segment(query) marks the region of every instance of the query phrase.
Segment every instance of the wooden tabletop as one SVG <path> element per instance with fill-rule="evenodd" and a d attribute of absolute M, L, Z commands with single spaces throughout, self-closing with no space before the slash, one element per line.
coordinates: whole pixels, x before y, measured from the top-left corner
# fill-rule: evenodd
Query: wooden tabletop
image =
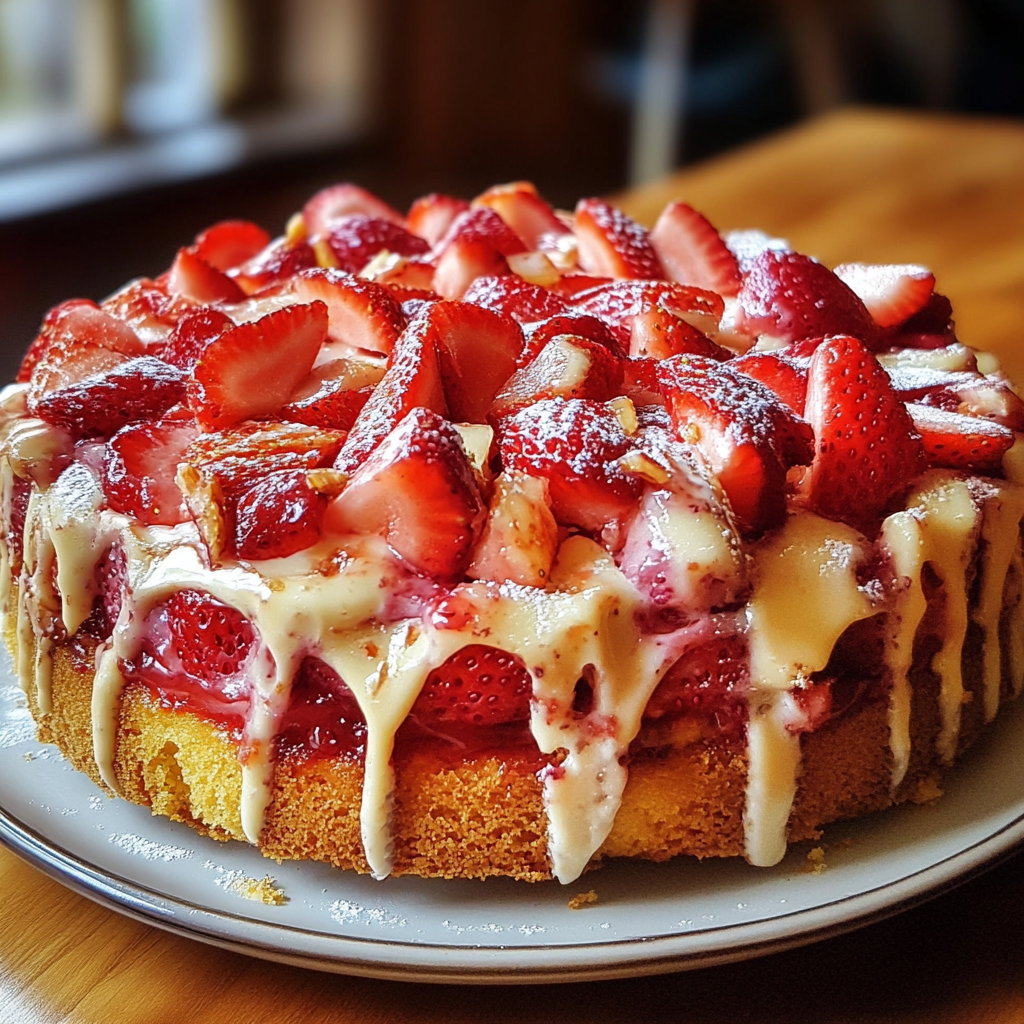
<path fill-rule="evenodd" d="M 1024 852 L 979 879 L 895 919 L 801 950 L 703 971 L 624 981 L 510 989 L 415 985 L 347 978 L 262 962 L 182 939 L 129 920 L 73 894 L 0 848 L 0 1024 L 121 1024 L 293 1022 L 560 1022 L 812 1022 L 1024 1022 Z M 626 210 L 650 223 L 668 199 L 685 198 L 722 229 L 757 226 L 782 236 L 830 265 L 845 260 L 927 263 L 936 273 L 939 289 L 951 296 L 962 340 L 997 352 L 1010 373 L 1024 381 L 1024 124 L 849 110 L 835 113 L 623 197 Z"/>

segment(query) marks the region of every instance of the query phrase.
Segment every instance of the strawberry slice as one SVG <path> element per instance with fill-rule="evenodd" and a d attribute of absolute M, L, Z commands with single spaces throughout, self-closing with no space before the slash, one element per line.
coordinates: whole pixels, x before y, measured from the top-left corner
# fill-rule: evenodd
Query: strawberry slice
<path fill-rule="evenodd" d="M 843 336 L 826 339 L 815 351 L 810 363 L 805 416 L 815 432 L 816 452 L 804 486 L 808 505 L 823 516 L 844 522 L 869 534 L 874 531 L 883 515 L 925 465 L 923 448 L 907 409 L 894 392 L 888 376 L 865 345 L 855 338 Z"/>
<path fill-rule="evenodd" d="M 324 234 L 334 222 L 344 217 L 355 215 L 381 219 L 399 225 L 404 225 L 404 219 L 399 212 L 368 191 L 352 183 L 341 183 L 323 188 L 306 202 L 302 214 L 308 236 Z"/>
<path fill-rule="evenodd" d="M 612 278 L 641 279 L 656 279 L 665 277 L 664 269 L 645 229 L 616 208 L 601 199 L 581 199 L 576 208 L 574 231 L 578 242 L 580 268 L 586 273 Z"/>
<path fill-rule="evenodd" d="M 167 286 L 169 293 L 202 304 L 221 302 L 232 303 L 244 300 L 245 294 L 236 282 L 220 271 L 215 269 L 200 258 L 195 247 L 180 249 L 167 275 Z"/>
<path fill-rule="evenodd" d="M 935 277 L 927 268 L 917 265 L 875 265 L 859 263 L 844 263 L 834 268 L 833 273 L 853 290 L 864 303 L 874 322 L 882 329 L 898 326 L 923 309 L 933 294 Z"/>
<path fill-rule="evenodd" d="M 756 257 L 739 293 L 737 328 L 751 334 L 766 334 L 776 339 L 790 341 L 850 333 L 872 349 L 879 343 L 879 331 L 863 302 L 850 288 L 823 265 L 802 254 L 778 251 L 768 248 Z"/>
<path fill-rule="evenodd" d="M 328 507 L 325 531 L 381 534 L 395 553 L 417 572 L 439 579 L 455 579 L 464 573 L 483 522 L 484 508 L 477 481 L 456 428 L 430 409 L 414 408 L 353 474 L 346 488 Z"/>
<path fill-rule="evenodd" d="M 167 362 L 189 372 L 193 370 L 209 343 L 229 329 L 234 328 L 235 324 L 227 315 L 213 308 L 199 308 L 185 313 L 173 328 L 159 355 Z"/>
<path fill-rule="evenodd" d="M 77 307 L 97 308 L 91 300 L 75 299 L 66 301 L 50 309 L 44 317 L 39 333 L 31 343 L 22 360 L 16 379 L 18 383 L 26 383 L 31 379 L 33 371 L 51 344 L 55 330 L 67 312 Z"/>
<path fill-rule="evenodd" d="M 550 286 L 550 290 L 571 302 L 575 296 L 602 285 L 613 283 L 613 279 L 609 277 L 598 276 L 583 274 L 566 274 L 558 282 Z"/>
<path fill-rule="evenodd" d="M 521 324 L 531 323 L 571 312 L 568 303 L 545 288 L 528 282 L 513 275 L 476 278 L 463 295 L 463 301 L 507 315 Z"/>
<path fill-rule="evenodd" d="M 301 272 L 291 283 L 291 290 L 301 302 L 323 301 L 328 309 L 328 336 L 330 340 L 343 343 L 353 347 L 387 354 L 392 351 L 407 322 L 399 304 L 387 287 L 370 281 L 364 281 L 336 269 L 314 269 Z"/>
<path fill-rule="evenodd" d="M 185 450 L 198 434 L 192 419 L 168 418 L 154 422 L 131 424 L 118 431 L 105 446 L 102 484 L 109 506 L 115 511 L 129 515 L 146 525 L 173 525 L 187 520 L 188 513 L 175 480 L 178 465 L 185 460 Z"/>
<path fill-rule="evenodd" d="M 717 231 L 706 218 L 686 203 L 674 202 L 666 206 L 650 234 L 650 240 L 669 278 L 677 282 L 713 291 L 724 297 L 734 297 L 740 292 L 741 280 L 738 262 Z"/>
<path fill-rule="evenodd" d="M 164 606 L 171 639 L 171 647 L 181 668 L 188 674 L 200 679 L 215 681 L 220 677 L 239 676 L 258 641 L 256 630 L 242 613 L 204 593 L 194 590 L 182 590 L 173 594 Z"/>
<path fill-rule="evenodd" d="M 805 422 L 798 417 L 762 384 L 724 364 L 683 356 L 663 361 L 658 369 L 661 385 L 677 436 L 696 447 L 724 488 L 741 530 L 748 534 L 756 534 L 780 524 L 785 514 L 785 486 L 787 470 L 791 465 L 810 462 L 812 434 Z"/>
<path fill-rule="evenodd" d="M 723 241 L 736 258 L 741 275 L 749 272 L 757 258 L 764 251 L 770 249 L 779 253 L 788 253 L 792 251 L 787 240 L 773 237 L 758 229 L 743 229 L 729 232 L 724 236 Z"/>
<path fill-rule="evenodd" d="M 534 360 L 551 340 L 560 335 L 569 334 L 589 339 L 603 346 L 616 358 L 623 359 L 628 355 L 627 350 L 612 333 L 604 322 L 593 316 L 573 312 L 566 315 L 559 315 L 524 326 L 526 341 L 518 362 L 519 367 L 527 365 Z"/>
<path fill-rule="evenodd" d="M 349 431 L 382 377 L 384 370 L 375 364 L 359 360 L 339 359 L 318 366 L 293 394 L 289 403 L 282 408 L 281 416 L 285 420 L 340 430 Z"/>
<path fill-rule="evenodd" d="M 202 430 L 223 429 L 245 419 L 267 416 L 278 411 L 288 400 L 295 388 L 308 374 L 327 334 L 328 314 L 326 305 L 319 301 L 306 305 L 289 306 L 227 331 L 207 345 L 188 385 L 188 401 Z"/>
<path fill-rule="evenodd" d="M 505 257 L 488 242 L 457 238 L 447 244 L 437 261 L 436 268 L 431 279 L 431 288 L 444 299 L 460 300 L 477 278 L 510 275 L 511 271 Z"/>
<path fill-rule="evenodd" d="M 519 237 L 496 212 L 488 207 L 479 207 L 460 214 L 452 223 L 449 229 L 435 248 L 435 253 L 440 254 L 456 240 L 485 244 L 502 256 L 506 257 L 528 251 L 527 247 Z"/>
<path fill-rule="evenodd" d="M 318 542 L 328 498 L 311 487 L 305 470 L 286 470 L 269 474 L 241 494 L 234 509 L 234 544 L 237 557 L 255 560 L 286 557 Z"/>
<path fill-rule="evenodd" d="M 230 275 L 246 295 L 251 295 L 285 281 L 301 271 L 318 266 L 316 254 L 307 242 L 292 242 L 282 237 L 273 241 L 264 249 L 238 267 L 232 269 Z"/>
<path fill-rule="evenodd" d="M 405 229 L 402 225 L 383 218 L 356 214 L 332 221 L 327 227 L 322 236 L 326 241 L 339 269 L 354 274 L 361 272 L 371 260 L 383 250 L 407 257 L 421 256 L 430 252 L 430 246 L 425 240 Z"/>
<path fill-rule="evenodd" d="M 151 356 L 142 356 L 126 360 L 122 357 L 95 347 L 90 355 L 103 352 L 119 361 L 87 376 L 48 390 L 39 397 L 31 391 L 28 402 L 30 412 L 67 432 L 77 439 L 96 436 L 109 436 L 133 421 L 157 418 L 183 399 L 185 394 L 185 377 L 181 370 Z M 53 348 L 37 368 L 37 374 L 43 371 L 53 353 Z M 60 369 L 66 369 L 74 357 Z M 76 355 L 85 355 L 80 348 Z"/>
<path fill-rule="evenodd" d="M 598 533 L 609 527 L 618 528 L 633 511 L 640 488 L 639 482 L 621 469 L 617 462 L 632 446 L 615 411 L 593 400 L 555 398 L 542 400 L 519 410 L 501 423 L 500 453 L 504 471 L 518 471 L 548 480 L 552 510 L 558 522 Z"/>
<path fill-rule="evenodd" d="M 558 217 L 550 206 L 539 196 L 533 183 L 521 181 L 492 187 L 473 200 L 472 207 L 488 207 L 494 210 L 522 241 L 528 250 L 537 250 L 552 236 L 559 236 L 571 233 L 568 227 Z"/>
<path fill-rule="evenodd" d="M 884 344 L 899 348 L 936 349 L 946 347 L 957 342 L 951 304 L 946 296 L 933 292 L 921 310 L 896 327 L 884 332 Z"/>
<path fill-rule="evenodd" d="M 410 231 L 424 239 L 432 246 L 436 245 L 446 234 L 454 221 L 459 215 L 469 210 L 469 203 L 462 199 L 435 192 L 419 198 L 412 203 L 406 218 Z"/>
<path fill-rule="evenodd" d="M 790 359 L 777 352 L 748 353 L 732 361 L 730 365 L 733 370 L 740 371 L 759 381 L 766 386 L 788 407 L 799 416 L 803 415 L 805 406 L 807 385 L 807 367 L 796 360 Z"/>
<path fill-rule="evenodd" d="M 994 422 L 922 404 L 911 403 L 906 405 L 915 429 L 920 435 L 926 458 L 930 465 L 1002 477 L 1002 457 L 1015 441 L 1014 431 Z"/>
<path fill-rule="evenodd" d="M 103 310 L 130 327 L 142 343 L 153 351 L 149 354 L 159 354 L 159 348 L 165 341 L 170 330 L 185 313 L 194 308 L 193 303 L 181 296 L 172 296 L 167 291 L 165 274 L 160 282 L 144 278 L 136 279 L 100 303 Z"/>
<path fill-rule="evenodd" d="M 429 675 L 409 715 L 425 728 L 432 730 L 454 726 L 485 727 L 528 721 L 533 683 L 523 661 L 517 656 L 490 646 L 475 644 L 460 649 Z"/>
<path fill-rule="evenodd" d="M 226 220 L 217 223 L 198 234 L 194 242 L 194 253 L 207 264 L 222 273 L 238 266 L 255 257 L 271 243 L 270 235 L 255 223 L 245 220 Z"/>

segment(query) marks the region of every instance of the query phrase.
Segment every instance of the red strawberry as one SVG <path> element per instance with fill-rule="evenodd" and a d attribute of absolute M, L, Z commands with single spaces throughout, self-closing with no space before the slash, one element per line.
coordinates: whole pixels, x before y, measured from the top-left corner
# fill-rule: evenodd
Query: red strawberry
<path fill-rule="evenodd" d="M 614 356 L 621 359 L 627 356 L 627 351 L 604 322 L 593 316 L 572 312 L 565 315 L 555 316 L 524 326 L 526 341 L 518 362 L 519 367 L 527 365 L 534 360 L 553 338 L 563 334 L 569 334 L 586 338 L 603 346 Z"/>
<path fill-rule="evenodd" d="M 311 487 L 305 470 L 287 470 L 268 474 L 240 495 L 234 510 L 234 528 L 235 550 L 238 557 L 255 560 L 288 556 L 318 542 L 328 498 Z"/>
<path fill-rule="evenodd" d="M 869 533 L 925 464 L 922 446 L 907 409 L 894 392 L 888 376 L 865 345 L 855 338 L 841 336 L 826 339 L 815 351 L 810 363 L 805 417 L 815 431 L 816 451 L 805 485 L 808 506 L 828 518 L 836 519 Z"/>
<path fill-rule="evenodd" d="M 436 268 L 431 278 L 431 288 L 444 299 L 460 299 L 478 278 L 498 277 L 512 274 L 504 256 L 488 242 L 461 238 L 456 238 L 447 244 L 437 260 Z"/>
<path fill-rule="evenodd" d="M 530 283 L 513 275 L 476 278 L 463 295 L 463 301 L 507 315 L 521 324 L 531 323 L 570 312 L 570 308 L 566 302 L 545 288 Z"/>
<path fill-rule="evenodd" d="M 351 476 L 347 487 L 329 506 L 325 529 L 332 532 L 379 533 L 391 547 L 415 571 L 435 578 L 454 579 L 461 575 L 468 564 L 486 511 L 474 473 L 455 427 L 429 409 L 414 408 Z"/>
<path fill-rule="evenodd" d="M 165 274 L 160 282 L 144 278 L 137 279 L 103 301 L 100 308 L 129 326 L 144 345 L 159 348 L 182 315 L 194 308 L 192 303 L 181 296 L 171 296 L 167 291 Z"/>
<path fill-rule="evenodd" d="M 656 279 L 665 277 L 663 268 L 646 230 L 623 213 L 603 200 L 593 198 L 580 200 L 576 208 L 574 229 L 578 242 L 580 267 L 585 273 L 614 278 L 641 279 Z"/>
<path fill-rule="evenodd" d="M 557 216 L 552 208 L 538 195 L 535 187 L 530 182 L 515 182 L 510 184 L 492 187 L 473 200 L 473 207 L 485 206 L 493 209 L 521 240 L 529 251 L 539 249 L 548 237 L 569 234 L 570 230 Z"/>
<path fill-rule="evenodd" d="M 146 525 L 171 525 L 185 521 L 188 517 L 180 491 L 175 481 L 178 465 L 185 460 L 185 450 L 198 434 L 192 419 L 165 419 L 154 422 L 128 425 L 117 432 L 106 445 L 103 469 L 103 487 L 109 506 L 115 511 L 132 516 Z"/>
<path fill-rule="evenodd" d="M 732 361 L 731 368 L 742 372 L 759 381 L 767 387 L 788 407 L 799 416 L 803 415 L 805 404 L 807 384 L 807 368 L 795 360 L 789 359 L 778 352 L 765 352 L 761 353 L 748 353 Z"/>
<path fill-rule="evenodd" d="M 278 758 L 293 757 L 309 757 L 362 756 L 365 752 L 366 723 L 355 697 L 340 677 L 325 663 L 317 658 L 306 657 L 302 662 L 292 684 L 288 709 L 281 722 L 275 742 L 275 753 Z"/>
<path fill-rule="evenodd" d="M 436 245 L 444 236 L 458 215 L 469 210 L 469 203 L 464 200 L 438 193 L 431 193 L 414 201 L 409 210 L 407 217 L 409 230 L 424 239 L 432 246 Z"/>
<path fill-rule="evenodd" d="M 308 374 L 327 334 L 328 315 L 325 303 L 315 303 L 286 307 L 224 332 L 207 346 L 195 368 L 188 390 L 188 399 L 202 430 L 224 429 L 242 420 L 273 414 L 287 402 L 295 388 Z"/>
<path fill-rule="evenodd" d="M 252 222 L 244 220 L 227 220 L 216 223 L 196 236 L 193 248 L 197 256 L 214 269 L 223 272 L 239 266 L 257 255 L 271 243 L 270 235 L 262 228 Z"/>
<path fill-rule="evenodd" d="M 736 258 L 741 275 L 749 272 L 758 256 L 767 249 L 780 253 L 788 253 L 792 251 L 788 243 L 784 239 L 774 238 L 756 228 L 730 231 L 723 239 L 727 247 Z"/>
<path fill-rule="evenodd" d="M 650 240 L 671 280 L 713 291 L 725 297 L 734 297 L 740 292 L 741 280 L 738 262 L 717 231 L 704 216 L 685 203 L 674 202 L 665 207 L 650 235 Z"/>
<path fill-rule="evenodd" d="M 462 648 L 429 675 L 410 713 L 424 727 L 431 730 L 447 726 L 464 726 L 485 727 L 529 720 L 532 680 L 522 660 L 514 655 L 490 646 L 475 644 Z"/>
<path fill-rule="evenodd" d="M 548 480 L 552 510 L 558 522 L 598 533 L 606 527 L 621 524 L 633 509 L 640 488 L 637 480 L 623 472 L 616 461 L 630 449 L 631 443 L 614 411 L 592 400 L 555 398 L 540 401 L 521 409 L 502 423 L 500 450 L 504 470 L 516 470 Z"/>
<path fill-rule="evenodd" d="M 186 371 L 192 371 L 210 342 L 236 325 L 226 314 L 212 308 L 200 308 L 186 312 L 175 325 L 160 353 L 161 359 Z"/>
<path fill-rule="evenodd" d="M 487 207 L 479 207 L 460 214 L 452 223 L 449 229 L 435 248 L 435 252 L 439 254 L 458 239 L 464 242 L 485 244 L 503 257 L 517 254 L 527 251 L 527 247 L 519 237 L 494 210 Z"/>
<path fill-rule="evenodd" d="M 567 274 L 549 288 L 550 290 L 570 301 L 577 295 L 602 285 L 613 283 L 613 278 L 607 277 L 582 274 Z"/>
<path fill-rule="evenodd" d="M 825 266 L 802 254 L 766 249 L 757 255 L 739 293 L 738 328 L 753 334 L 764 334 L 787 341 L 841 334 L 849 334 L 861 339 L 870 349 L 878 343 L 878 329 L 860 298 Z"/>
<path fill-rule="evenodd" d="M 29 396 L 29 409 L 33 414 L 62 429 L 78 439 L 93 436 L 109 436 L 133 421 L 157 418 L 185 397 L 185 380 L 182 371 L 151 356 L 142 356 L 117 363 L 91 375 L 48 391 L 40 397 Z"/>
<path fill-rule="evenodd" d="M 214 681 L 219 677 L 240 675 L 259 639 L 252 624 L 237 610 L 204 593 L 194 590 L 181 590 L 172 595 L 164 606 L 171 639 L 172 649 L 183 671 L 197 678 Z"/>
<path fill-rule="evenodd" d="M 201 304 L 220 302 L 232 303 L 244 300 L 245 294 L 234 280 L 205 262 L 198 256 L 195 247 L 180 249 L 170 269 L 167 279 L 167 287 L 170 295 L 177 295 Z"/>
<path fill-rule="evenodd" d="M 323 233 L 339 269 L 354 274 L 359 273 L 376 256 L 383 250 L 409 257 L 424 255 L 430 251 L 430 245 L 417 235 L 411 233 L 399 224 L 382 218 L 362 215 L 351 215 L 332 221 Z"/>
<path fill-rule="evenodd" d="M 952 319 L 952 305 L 946 296 L 933 292 L 921 310 L 896 327 L 884 332 L 882 343 L 900 348 L 936 349 L 945 347 L 956 342 L 955 325 Z"/>
<path fill-rule="evenodd" d="M 45 354 L 51 343 L 55 332 L 68 312 L 78 307 L 97 309 L 96 305 L 91 300 L 76 299 L 66 301 L 49 310 L 44 319 L 39 333 L 30 345 L 22 360 L 16 380 L 20 383 L 27 383 L 30 379 L 34 369 Z"/>
<path fill-rule="evenodd" d="M 725 490 L 741 530 L 756 534 L 779 524 L 785 513 L 785 485 L 788 466 L 810 461 L 811 435 L 806 423 L 793 414 L 769 389 L 744 374 L 732 371 L 729 365 L 679 355 L 660 364 L 659 372 L 662 388 L 677 435 L 698 449 Z"/>
<path fill-rule="evenodd" d="M 341 183 L 322 189 L 307 201 L 303 209 L 303 218 L 307 232 L 310 236 L 323 234 L 334 222 L 341 218 L 356 215 L 382 219 L 398 225 L 404 225 L 404 219 L 400 213 L 365 189 L 350 183 Z"/>
<path fill-rule="evenodd" d="M 1002 476 L 1002 457 L 1015 441 L 1014 431 L 994 422 L 926 405 L 912 403 L 907 406 L 915 430 L 920 434 L 926 458 L 931 465 L 968 471 L 993 476 Z"/>
<path fill-rule="evenodd" d="M 349 430 L 385 372 L 375 364 L 358 360 L 338 359 L 318 366 L 293 394 L 289 403 L 282 408 L 281 417 L 285 420 L 340 430 Z"/>
<path fill-rule="evenodd" d="M 120 543 L 115 543 L 106 552 L 96 567 L 95 576 L 95 583 L 97 594 L 96 603 L 99 621 L 99 639 L 106 639 L 110 637 L 119 616 L 127 585 L 127 559 Z"/>
<path fill-rule="evenodd" d="M 359 279 L 341 271 L 332 269 L 314 269 L 301 272 L 291 282 L 291 290 L 301 302 L 321 301 L 326 304 L 328 312 L 328 335 L 330 339 L 353 347 L 387 354 L 391 352 L 406 323 L 404 314 L 389 289 L 382 285 Z"/>
<path fill-rule="evenodd" d="M 252 295 L 268 287 L 281 283 L 301 271 L 318 266 L 315 252 L 307 242 L 290 242 L 284 237 L 272 241 L 270 245 L 237 268 L 233 268 L 230 275 L 246 295 Z"/>
<path fill-rule="evenodd" d="M 881 328 L 889 328 L 901 324 L 924 308 L 933 293 L 935 277 L 927 268 L 917 265 L 874 265 L 859 263 L 845 263 L 834 268 L 834 274 L 851 288 L 864 303 L 875 323 Z"/>
<path fill-rule="evenodd" d="M 29 383 L 28 404 L 30 410 L 47 394 L 76 384 L 90 377 L 103 374 L 128 361 L 127 356 L 93 344 L 60 341 L 47 345 L 44 356 L 34 366 Z"/>

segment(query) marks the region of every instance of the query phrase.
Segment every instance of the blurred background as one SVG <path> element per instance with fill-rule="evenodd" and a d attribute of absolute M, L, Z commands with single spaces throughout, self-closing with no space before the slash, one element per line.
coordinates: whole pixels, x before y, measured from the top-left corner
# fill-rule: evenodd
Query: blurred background
<path fill-rule="evenodd" d="M 312 191 L 335 180 L 356 180 L 401 209 L 422 192 L 437 190 L 471 196 L 493 182 L 528 177 L 556 204 L 570 205 L 581 195 L 613 192 L 850 102 L 1024 117 L 1024 0 L 522 0 L 0 0 L 0 372 L 8 380 L 47 307 L 71 295 L 101 298 L 132 276 L 159 273 L 195 232 L 218 218 L 247 216 L 276 232 Z"/>

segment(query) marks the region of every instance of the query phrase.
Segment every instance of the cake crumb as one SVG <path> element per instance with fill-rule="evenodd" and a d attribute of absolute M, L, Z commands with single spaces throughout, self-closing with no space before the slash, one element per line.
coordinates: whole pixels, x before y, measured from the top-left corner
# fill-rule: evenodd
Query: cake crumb
<path fill-rule="evenodd" d="M 943 791 L 936 776 L 932 775 L 918 781 L 908 798 L 914 804 L 927 804 L 936 801 L 943 795 Z"/>
<path fill-rule="evenodd" d="M 817 846 L 808 851 L 805 863 L 802 869 L 804 873 L 819 875 L 827 869 L 827 865 L 825 862 L 825 849 L 821 846 Z"/>
<path fill-rule="evenodd" d="M 596 904 L 598 901 L 598 896 L 595 890 L 577 894 L 569 900 L 567 905 L 570 910 L 579 910 L 588 905 Z"/>
<path fill-rule="evenodd" d="M 287 902 L 287 897 L 284 891 L 275 884 L 274 880 L 268 875 L 261 879 L 242 876 L 233 879 L 230 884 L 230 889 L 245 898 L 263 903 L 269 906 L 281 906 Z"/>

